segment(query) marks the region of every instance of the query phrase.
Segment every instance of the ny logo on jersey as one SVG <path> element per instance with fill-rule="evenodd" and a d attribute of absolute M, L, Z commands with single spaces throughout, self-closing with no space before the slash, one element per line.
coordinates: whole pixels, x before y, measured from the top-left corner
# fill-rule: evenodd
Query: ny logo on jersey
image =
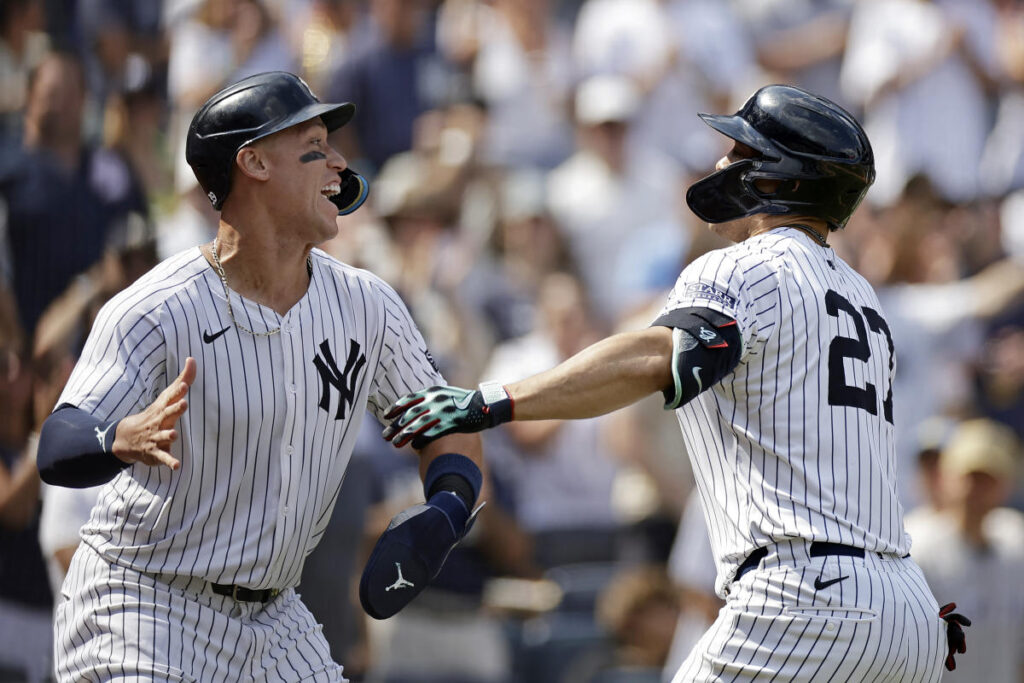
<path fill-rule="evenodd" d="M 313 363 L 320 375 L 322 383 L 322 393 L 318 406 L 324 410 L 330 413 L 330 386 L 336 388 L 340 394 L 335 419 L 345 419 L 347 408 L 351 406 L 355 395 L 355 387 L 360 373 L 366 362 L 365 355 L 361 353 L 359 344 L 355 340 L 350 340 L 350 347 L 344 370 L 340 371 L 330 350 L 327 339 L 318 345 L 323 356 L 319 354 L 314 356 Z"/>

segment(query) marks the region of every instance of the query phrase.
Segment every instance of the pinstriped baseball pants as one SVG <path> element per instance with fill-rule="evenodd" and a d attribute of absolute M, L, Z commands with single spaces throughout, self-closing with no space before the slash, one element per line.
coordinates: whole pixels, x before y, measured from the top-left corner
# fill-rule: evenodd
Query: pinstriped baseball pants
<path fill-rule="evenodd" d="M 57 680 L 63 683 L 86 681 L 121 681 L 229 682 L 246 681 L 345 681 L 340 666 L 333 661 L 320 627 L 293 589 L 287 589 L 267 604 L 238 602 L 204 589 L 205 581 L 191 580 L 196 585 L 173 586 L 142 573 L 111 564 L 83 543 L 75 554 L 56 607 L 54 650 Z"/>
<path fill-rule="evenodd" d="M 696 645 L 673 678 L 673 683 L 746 681 L 809 682 L 934 682 L 940 679 L 946 653 L 945 622 L 939 618 L 937 604 L 919 568 L 911 559 L 868 552 L 864 558 L 833 556 L 810 558 L 803 540 L 775 545 L 757 567 L 730 586 L 726 602 L 715 622 Z"/>

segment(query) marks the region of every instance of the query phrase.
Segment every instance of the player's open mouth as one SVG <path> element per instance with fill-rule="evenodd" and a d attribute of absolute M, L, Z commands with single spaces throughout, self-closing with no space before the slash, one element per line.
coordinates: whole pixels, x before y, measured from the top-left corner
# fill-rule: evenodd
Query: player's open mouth
<path fill-rule="evenodd" d="M 322 195 L 329 198 L 336 195 L 340 194 L 340 183 L 331 183 L 324 186 L 320 191 Z"/>

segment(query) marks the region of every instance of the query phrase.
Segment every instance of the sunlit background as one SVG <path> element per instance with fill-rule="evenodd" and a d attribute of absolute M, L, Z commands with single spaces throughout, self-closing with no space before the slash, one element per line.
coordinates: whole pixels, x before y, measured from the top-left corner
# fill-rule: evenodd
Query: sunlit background
<path fill-rule="evenodd" d="M 952 681 L 1024 682 L 1024 522 L 1018 438 L 1024 436 L 1024 5 L 1014 0 L 19 0 L 0 1 L 0 682 L 49 680 L 51 607 L 97 492 L 42 487 L 34 466 L 34 433 L 55 403 L 99 305 L 161 259 L 214 238 L 218 218 L 184 161 L 184 133 L 194 112 L 213 92 L 247 75 L 276 68 L 299 73 L 324 101 L 353 101 L 359 112 L 332 140 L 352 167 L 371 179 L 370 199 L 323 249 L 387 279 L 404 296 L 448 382 L 469 387 L 484 379 L 514 380 L 551 366 L 612 331 L 644 326 L 654 318 L 682 267 L 706 251 L 724 246 L 685 208 L 684 190 L 726 151 L 725 141 L 701 122 L 696 112 L 732 113 L 760 84 L 796 84 L 841 103 L 862 121 L 875 148 L 877 180 L 846 230 L 830 238 L 836 250 L 876 286 L 895 339 L 898 367 L 894 391 L 900 490 L 917 559 L 941 603 L 955 601 L 975 621 Z M 722 604 L 713 592 L 714 570 L 687 457 L 673 416 L 655 398 L 605 418 L 575 422 L 512 423 L 485 436 L 489 504 L 432 589 L 386 623 L 367 620 L 351 596 L 367 551 L 390 516 L 421 494 L 414 456 L 386 445 L 369 415 L 327 534 L 309 560 L 299 591 L 323 625 L 334 657 L 352 680 L 403 683 L 648 683 L 669 677 Z"/>

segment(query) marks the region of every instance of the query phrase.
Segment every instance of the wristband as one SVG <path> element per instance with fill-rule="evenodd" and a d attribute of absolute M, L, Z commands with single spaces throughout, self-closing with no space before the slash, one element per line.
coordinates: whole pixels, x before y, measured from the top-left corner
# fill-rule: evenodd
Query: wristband
<path fill-rule="evenodd" d="M 482 485 L 482 474 L 478 466 L 470 459 L 463 455 L 455 453 L 447 453 L 434 458 L 428 467 L 424 477 L 424 489 L 425 499 L 429 501 L 436 494 L 443 491 L 449 491 L 457 495 L 470 511 L 474 508 Z"/>
<path fill-rule="evenodd" d="M 493 415 L 493 425 L 501 424 L 514 420 L 514 402 L 507 390 L 501 383 L 494 381 L 481 382 L 479 387 L 485 406 L 484 411 Z"/>

